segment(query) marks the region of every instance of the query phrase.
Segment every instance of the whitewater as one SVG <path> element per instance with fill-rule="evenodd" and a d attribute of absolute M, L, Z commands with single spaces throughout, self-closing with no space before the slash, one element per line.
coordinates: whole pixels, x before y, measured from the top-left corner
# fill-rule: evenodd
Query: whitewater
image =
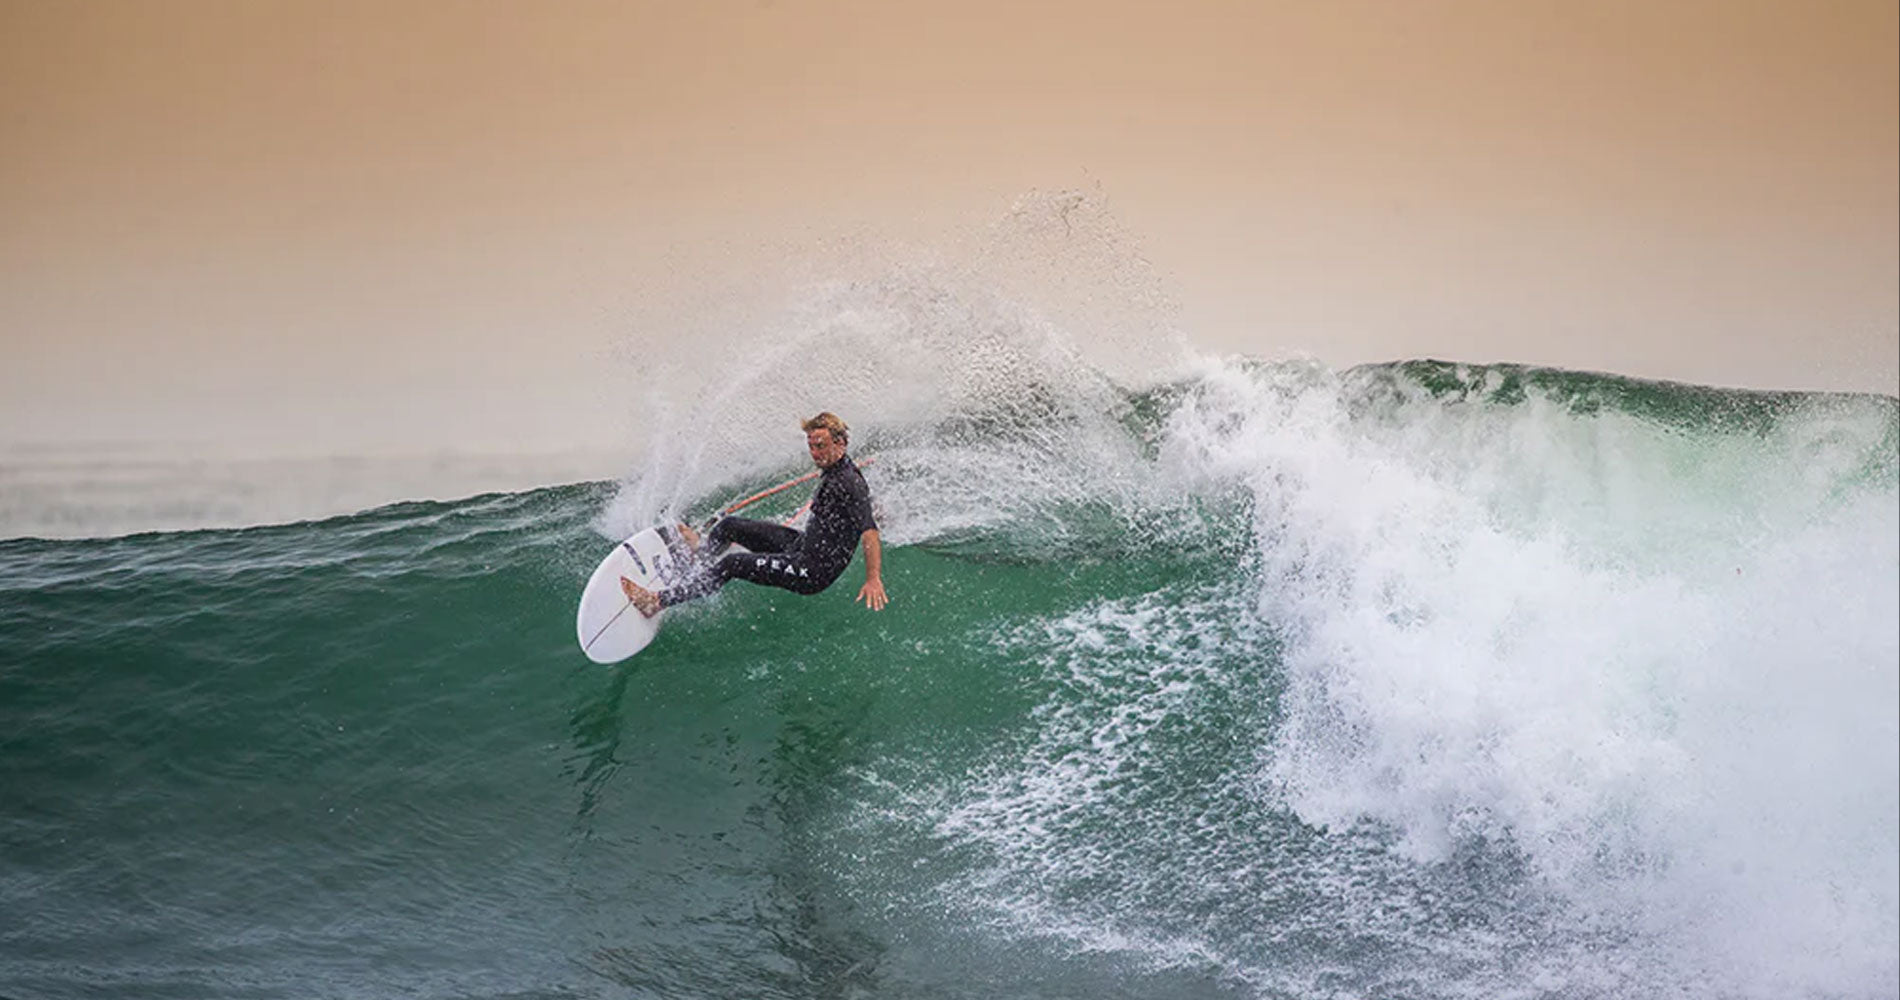
<path fill-rule="evenodd" d="M 1524 366 L 1411 361 L 1336 370 L 1313 362 L 1213 357 L 1106 365 L 1013 300 L 907 273 L 826 287 L 715 391 L 647 394 L 650 450 L 625 479 L 386 507 L 286 525 L 0 544 L 0 996 L 389 996 L 1872 998 L 1900 993 L 1900 411 L 1893 397 L 1729 390 Z M 590 665 L 572 645 L 573 600 L 602 547 L 648 522 L 695 513 L 797 471 L 806 399 L 851 420 L 884 531 L 891 609 L 873 616 L 840 587 L 810 600 L 740 585 L 676 615 L 649 651 L 615 668 Z"/>

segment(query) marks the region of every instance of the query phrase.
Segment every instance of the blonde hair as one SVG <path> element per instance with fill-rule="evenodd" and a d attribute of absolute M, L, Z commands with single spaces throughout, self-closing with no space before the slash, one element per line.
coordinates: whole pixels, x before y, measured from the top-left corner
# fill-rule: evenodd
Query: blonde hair
<path fill-rule="evenodd" d="M 847 425 L 833 413 L 823 412 L 800 423 L 801 429 L 808 433 L 820 429 L 828 431 L 832 439 L 840 444 L 848 444 L 849 430 Z"/>

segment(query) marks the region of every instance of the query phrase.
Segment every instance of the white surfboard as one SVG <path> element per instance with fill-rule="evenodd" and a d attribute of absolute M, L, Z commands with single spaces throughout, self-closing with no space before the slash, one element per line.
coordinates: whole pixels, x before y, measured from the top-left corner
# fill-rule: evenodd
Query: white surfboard
<path fill-rule="evenodd" d="M 673 583 L 684 569 L 685 551 L 669 546 L 670 530 L 652 526 L 629 537 L 615 546 L 595 569 L 583 591 L 577 614 L 577 636 L 584 653 L 593 661 L 604 664 L 622 661 L 643 649 L 657 633 L 665 612 L 647 618 L 626 598 L 619 581 L 622 575 L 647 589 L 656 591 Z"/>

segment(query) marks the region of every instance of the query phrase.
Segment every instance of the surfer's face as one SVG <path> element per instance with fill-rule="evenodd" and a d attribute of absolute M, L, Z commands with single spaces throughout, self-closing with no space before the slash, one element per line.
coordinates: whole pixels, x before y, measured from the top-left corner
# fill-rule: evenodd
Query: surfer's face
<path fill-rule="evenodd" d="M 845 446 L 833 439 L 830 430 L 823 428 L 819 428 L 807 432 L 808 450 L 813 461 L 819 468 L 827 468 L 836 462 L 845 453 Z"/>

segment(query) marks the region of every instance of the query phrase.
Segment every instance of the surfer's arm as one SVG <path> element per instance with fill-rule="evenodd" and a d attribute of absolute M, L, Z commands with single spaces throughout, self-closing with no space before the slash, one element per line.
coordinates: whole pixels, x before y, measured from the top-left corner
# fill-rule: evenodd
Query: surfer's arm
<path fill-rule="evenodd" d="M 888 602 L 881 578 L 881 546 L 878 531 L 874 528 L 863 531 L 861 537 L 865 554 L 866 580 L 856 598 L 872 610 L 882 610 Z"/>

